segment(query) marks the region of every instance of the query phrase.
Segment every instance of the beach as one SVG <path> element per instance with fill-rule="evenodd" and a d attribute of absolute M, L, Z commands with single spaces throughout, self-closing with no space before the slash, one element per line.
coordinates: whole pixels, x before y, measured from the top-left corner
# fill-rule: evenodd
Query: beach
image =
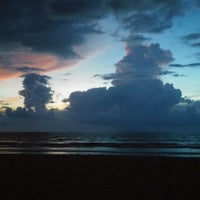
<path fill-rule="evenodd" d="M 124 156 L 100 156 L 60 155 L 0 155 L 0 199 L 6 200 L 7 199 L 29 200 L 44 199 L 46 200 L 51 199 L 59 200 L 70 199 L 120 199 L 157 199 L 188 198 L 192 199 L 199 194 L 200 176 L 200 158 L 180 158 L 158 157 Z"/>

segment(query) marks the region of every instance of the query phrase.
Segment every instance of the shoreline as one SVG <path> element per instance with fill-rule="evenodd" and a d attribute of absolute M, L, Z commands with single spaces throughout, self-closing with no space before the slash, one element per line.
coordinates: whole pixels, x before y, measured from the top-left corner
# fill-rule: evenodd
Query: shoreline
<path fill-rule="evenodd" d="M 0 175 L 1 179 L 0 192 L 0 197 L 5 200 L 8 199 L 32 200 L 37 199 L 121 199 L 169 199 L 174 195 L 181 198 L 189 196 L 188 198 L 199 194 L 200 176 L 200 158 L 185 158 L 137 156 L 118 156 L 100 155 L 96 156 L 64 155 L 12 155 L 0 155 Z"/>

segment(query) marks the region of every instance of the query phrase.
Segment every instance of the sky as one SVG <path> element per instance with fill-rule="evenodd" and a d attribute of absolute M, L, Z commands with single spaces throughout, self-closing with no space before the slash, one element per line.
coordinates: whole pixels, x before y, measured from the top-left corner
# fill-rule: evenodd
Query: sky
<path fill-rule="evenodd" d="M 148 0 L 44 0 L 38 1 L 28 0 L 6 0 L 1 2 L 0 15 L 0 131 L 136 131 L 140 130 L 145 131 L 175 128 L 185 129 L 192 128 L 199 129 L 200 119 L 200 27 L 199 23 L 200 13 L 200 0 Z"/>

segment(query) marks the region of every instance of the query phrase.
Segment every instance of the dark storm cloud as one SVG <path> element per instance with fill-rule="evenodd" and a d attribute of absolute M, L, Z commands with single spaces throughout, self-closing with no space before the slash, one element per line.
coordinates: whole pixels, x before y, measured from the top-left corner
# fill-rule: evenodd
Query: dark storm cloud
<path fill-rule="evenodd" d="M 183 74 L 179 74 L 175 73 L 172 75 L 175 77 L 187 77 L 187 76 Z"/>
<path fill-rule="evenodd" d="M 122 42 L 123 41 L 130 44 L 136 44 L 134 45 L 139 44 L 140 44 L 146 41 L 150 40 L 150 38 L 146 37 L 145 37 L 142 35 L 129 35 L 128 37 L 122 38 Z"/>
<path fill-rule="evenodd" d="M 167 120 L 170 116 L 171 108 L 181 101 L 181 91 L 173 87 L 173 85 L 168 83 L 164 84 L 159 80 L 153 78 L 159 75 L 161 65 L 166 65 L 173 60 L 172 53 L 168 50 L 164 50 L 160 48 L 159 44 L 152 44 L 148 46 L 141 45 L 135 46 L 126 46 L 127 55 L 116 64 L 116 73 L 105 75 L 101 75 L 105 80 L 112 79 L 113 86 L 107 89 L 105 88 L 94 88 L 84 92 L 75 92 L 71 94 L 68 100 L 70 104 L 70 108 L 68 110 L 69 115 L 73 118 L 77 120 L 93 123 L 103 123 L 112 124 L 123 130 L 130 130 L 138 127 L 152 125 L 167 125 Z M 139 77 L 135 78 L 137 74 Z"/>
<path fill-rule="evenodd" d="M 75 92 L 71 93 L 69 99 L 66 100 L 71 103 L 70 104 L 70 108 L 69 112 L 71 116 L 72 117 L 82 121 L 91 121 L 97 122 L 98 120 L 102 120 L 102 119 L 107 116 L 105 114 L 108 109 L 112 107 L 112 102 L 108 102 L 108 96 L 106 88 L 94 88 L 84 92 Z M 109 119 L 105 119 L 105 123 L 107 120 Z M 93 111 L 90 109 L 94 109 Z M 102 123 L 102 122 L 103 121 L 99 122 Z"/>
<path fill-rule="evenodd" d="M 19 107 L 15 110 L 10 109 L 12 108 L 7 107 L 6 112 L 5 112 L 7 117 L 27 118 L 32 118 L 36 116 L 34 112 L 32 111 L 34 110 L 28 109 L 30 110 L 26 110 L 26 108 L 23 108 Z"/>
<path fill-rule="evenodd" d="M 200 0 L 195 0 L 195 2 L 199 7 L 200 5 Z"/>
<path fill-rule="evenodd" d="M 105 1 L 103 0 L 96 0 L 98 1 L 90 0 L 68 0 L 70 1 L 62 0 L 55 0 L 50 3 L 50 8 L 52 13 L 55 18 L 61 18 L 77 20 L 82 20 L 84 17 L 84 20 L 90 20 L 95 18 L 98 19 L 102 17 L 106 12 L 105 5 Z"/>
<path fill-rule="evenodd" d="M 49 77 L 47 76 L 39 75 L 34 73 L 30 74 L 24 75 L 24 79 L 23 84 L 24 89 L 20 91 L 18 93 L 24 97 L 24 106 L 29 110 L 33 108 L 34 108 L 36 112 L 42 112 L 46 110 L 46 104 L 50 102 L 52 99 L 52 91 L 50 87 L 48 87 L 48 81 Z"/>
<path fill-rule="evenodd" d="M 73 48 L 82 45 L 85 41 L 86 36 L 93 34 L 98 34 L 103 33 L 97 28 L 98 24 L 98 19 L 93 16 L 97 13 L 101 13 L 102 11 L 99 6 L 93 7 L 95 1 L 80 1 L 74 0 L 70 1 L 48 0 L 35 1 L 33 0 L 25 1 L 27 0 L 6 0 L 1 3 L 0 10 L 0 70 L 2 79 L 11 78 L 19 76 L 22 74 L 24 69 L 16 71 L 15 69 L 25 65 L 31 65 L 25 62 L 35 63 L 34 67 L 42 63 L 41 68 L 45 71 L 56 70 L 63 67 L 70 66 L 77 62 L 82 57 Z M 32 68 L 32 73 L 37 71 Z M 94 13 L 94 14 L 88 14 L 86 13 Z"/>
<path fill-rule="evenodd" d="M 2 122 L 3 126 L 0 127 L 0 131 L 13 132 L 20 132 L 24 131 L 28 132 L 53 131 L 58 131 L 64 122 L 62 121 L 60 124 L 59 119 L 57 121 L 54 116 L 55 112 L 51 110 L 46 110 L 44 113 L 38 112 L 33 111 L 35 110 L 19 107 L 15 110 L 11 109 L 12 108 L 7 107 L 5 113 L 5 115 L 0 118 L 0 125 Z"/>
<path fill-rule="evenodd" d="M 162 22 L 166 22 L 166 19 L 159 19 L 159 14 L 154 14 L 150 15 L 145 13 L 135 13 L 137 14 L 132 14 L 131 16 L 126 18 L 124 21 L 124 27 L 128 29 L 134 28 L 133 29 L 139 32 L 143 32 L 148 33 L 148 32 L 153 33 L 158 33 L 171 27 L 171 23 L 170 22 L 164 23 Z M 153 23 L 156 22 L 157 22 L 157 24 Z M 151 25 L 154 24 L 153 26 Z"/>
<path fill-rule="evenodd" d="M 114 11 L 122 23 L 121 23 L 123 27 L 133 31 L 134 32 L 147 33 L 158 33 L 163 31 L 171 27 L 173 18 L 181 14 L 183 9 L 184 5 L 183 1 L 178 0 L 176 1 L 171 0 L 167 1 L 161 0 L 149 0 L 151 1 L 139 0 L 141 1 L 135 0 L 131 1 L 131 0 L 120 1 L 111 0 L 109 3 L 111 7 Z M 127 15 L 126 11 L 130 11 L 129 15 Z"/>
<path fill-rule="evenodd" d="M 127 44 L 126 49 L 127 53 L 126 56 L 115 65 L 116 67 L 116 72 L 112 82 L 114 85 L 121 84 L 134 80 L 136 78 L 149 78 L 151 79 L 158 75 L 161 71 L 161 67 L 164 65 L 168 64 L 169 62 L 173 61 L 172 53 L 168 50 L 161 49 L 159 44 L 152 44 L 148 46 L 142 45 L 137 45 L 133 46 L 129 44 Z"/>
<path fill-rule="evenodd" d="M 2 3 L 0 9 L 0 32 L 1 36 L 0 40 L 0 44 L 5 46 L 18 45 L 29 47 L 34 51 L 39 52 L 52 53 L 67 58 L 80 56 L 73 50 L 73 46 L 82 44 L 85 40 L 85 36 L 92 33 L 98 34 L 102 32 L 97 28 L 99 20 L 107 16 L 111 13 L 115 14 L 123 26 L 135 32 L 159 32 L 170 27 L 172 19 L 174 16 L 178 15 L 181 7 L 180 1 L 172 1 L 154 0 L 148 1 L 128 0 L 124 1 L 102 0 L 95 1 L 91 0 L 44 0 L 38 1 L 12 0 L 8 0 Z"/>
<path fill-rule="evenodd" d="M 22 66 L 24 67 L 20 67 L 15 70 L 18 71 L 25 73 L 30 73 L 43 71 L 43 69 L 30 67 L 26 66 Z"/>
<path fill-rule="evenodd" d="M 105 88 L 94 88 L 84 92 L 72 92 L 69 98 L 64 100 L 69 102 L 70 106 L 67 111 L 68 115 L 74 120 L 81 122 L 95 124 L 105 124 L 114 126 L 119 130 L 127 131 L 138 130 L 149 130 L 148 127 L 187 126 L 191 124 L 198 126 L 200 119 L 196 104 L 186 103 L 184 98 L 181 98 L 181 90 L 173 88 L 173 85 L 168 83 L 164 84 L 161 80 L 155 79 L 160 75 L 172 74 L 174 76 L 182 76 L 172 71 L 163 70 L 165 65 L 167 65 L 174 59 L 170 51 L 160 48 L 159 44 L 152 44 L 148 46 L 141 45 L 133 46 L 127 44 L 126 50 L 127 54 L 115 65 L 116 69 L 116 72 L 111 74 L 103 75 L 96 74 L 95 76 L 103 78 L 105 80 L 113 80 L 112 82 L 113 86 L 107 89 Z M 199 63 L 192 63 L 191 66 L 195 66 Z"/>
<path fill-rule="evenodd" d="M 169 64 L 170 67 L 175 67 L 179 68 L 188 67 L 200 67 L 200 63 L 192 63 L 188 64 Z"/>
<path fill-rule="evenodd" d="M 144 80 L 138 79 L 140 80 L 135 80 L 126 84 L 115 86 L 108 89 L 104 88 L 96 88 L 89 90 L 85 92 L 76 92 L 71 94 L 68 100 L 70 103 L 69 113 L 71 117 L 81 121 L 93 123 L 97 123 L 112 124 L 120 128 L 125 129 L 130 129 L 138 126 L 147 125 L 166 125 L 167 121 L 166 121 L 169 116 L 171 107 L 178 103 L 180 99 L 181 95 L 181 91 L 176 89 L 170 84 L 164 84 L 159 80 L 148 79 Z"/>
<path fill-rule="evenodd" d="M 181 37 L 182 41 L 186 44 L 193 47 L 200 47 L 200 32 L 196 32 L 196 33 L 187 34 L 187 35 Z"/>
<path fill-rule="evenodd" d="M 6 68 L 9 67 L 13 64 L 12 63 L 9 58 L 8 58 L 4 56 L 0 55 L 0 64 Z M 2 66 L 1 68 L 3 68 Z M 8 69 L 9 69 L 10 68 L 8 68 Z"/>
<path fill-rule="evenodd" d="M 23 127 L 24 122 L 28 122 L 26 129 L 31 130 L 38 129 L 34 124 L 38 124 L 39 129 L 50 130 L 60 129 L 65 130 L 69 127 L 72 121 L 76 127 L 80 127 L 77 121 L 81 123 L 110 125 L 122 130 L 132 130 L 136 127 L 142 127 L 151 125 L 158 126 L 183 124 L 188 120 L 196 119 L 197 107 L 190 103 L 183 108 L 187 111 L 182 112 L 176 111 L 177 104 L 182 103 L 181 92 L 179 89 L 175 89 L 172 84 L 164 83 L 157 79 L 162 74 L 169 74 L 174 72 L 163 70 L 163 66 L 168 64 L 174 60 L 171 51 L 160 48 L 159 44 L 140 45 L 151 38 L 145 38 L 145 33 L 160 33 L 168 29 L 172 26 L 174 18 L 182 14 L 185 1 L 177 0 L 122 0 L 44 0 L 38 1 L 28 0 L 5 0 L 0 7 L 0 48 L 1 52 L 0 57 L 0 68 L 13 68 L 14 58 L 8 56 L 9 52 L 28 49 L 30 54 L 36 53 L 42 56 L 46 53 L 67 59 L 75 58 L 80 59 L 81 57 L 73 48 L 82 45 L 85 41 L 86 36 L 93 34 L 102 34 L 99 23 L 103 19 L 109 16 L 114 15 L 119 24 L 120 28 L 125 28 L 129 36 L 121 39 L 126 42 L 126 55 L 115 65 L 116 69 L 116 73 L 101 75 L 96 75 L 96 77 L 101 77 L 105 80 L 112 80 L 112 87 L 108 88 L 94 88 L 84 92 L 73 92 L 68 99 L 62 101 L 71 105 L 65 111 L 57 112 L 51 112 L 46 109 L 46 104 L 52 101 L 52 91 L 48 84 L 48 77 L 36 74 L 28 74 L 24 75 L 23 88 L 19 93 L 24 99 L 24 104 L 25 108 L 17 108 L 15 111 L 9 108 L 6 109 L 6 116 L 9 122 L 7 127 L 15 127 L 10 125 L 12 124 L 19 127 Z M 31 67 L 35 60 L 27 59 L 26 63 L 16 68 L 23 73 L 36 72 L 43 69 Z M 192 41 L 193 45 L 198 43 L 198 33 L 186 37 L 186 41 Z M 46 121 L 47 115 L 52 117 L 51 121 Z M 186 65 L 179 65 L 178 67 L 186 67 Z M 43 124 L 40 127 L 39 123 L 41 120 Z M 6 54 L 2 51 L 6 48 Z M 175 63 L 172 67 L 177 67 Z M 41 114 L 45 111 L 46 115 Z"/>
<path fill-rule="evenodd" d="M 92 19 L 89 21 L 84 20 L 81 15 L 78 20 L 73 18 L 74 15 L 80 15 L 77 10 L 66 10 L 66 15 L 72 16 L 67 19 L 56 19 L 53 12 L 54 4 L 63 5 L 58 1 L 49 1 L 45 0 L 39 1 L 33 1 L 17 0 L 13 1 L 11 0 L 7 0 L 2 3 L 0 9 L 0 31 L 1 37 L 0 41 L 1 45 L 10 45 L 17 44 L 23 46 L 30 47 L 34 51 L 39 52 L 52 53 L 66 58 L 70 57 L 74 57 L 78 56 L 73 50 L 73 45 L 79 45 L 84 42 L 84 35 L 95 32 L 95 26 Z M 67 8 L 70 8 L 70 4 L 77 1 L 64 1 Z M 87 9 L 85 11 L 87 14 Z M 59 6 L 55 6 L 56 8 Z"/>
<path fill-rule="evenodd" d="M 200 42 L 195 42 L 197 43 L 192 43 L 191 46 L 196 47 L 200 47 Z"/>
<path fill-rule="evenodd" d="M 144 0 L 126 0 L 122 1 L 110 0 L 43 0 L 39 1 L 29 0 L 9 0 L 1 2 L 0 13 L 0 70 L 2 79 L 18 77 L 24 72 L 14 69 L 25 65 L 33 69 L 24 69 L 31 72 L 38 72 L 34 69 L 42 62 L 41 69 L 47 71 L 58 70 L 67 66 L 71 66 L 84 57 L 76 49 L 86 42 L 91 34 L 101 34 L 106 32 L 107 28 L 107 24 L 101 22 L 111 16 L 116 22 L 116 28 L 110 32 L 113 33 L 125 28 L 128 36 L 125 37 L 119 34 L 122 40 L 134 44 L 139 44 L 150 39 L 142 35 L 145 33 L 159 33 L 171 27 L 173 19 L 181 13 L 184 3 L 179 0 L 175 1 L 153 0 L 148 1 Z M 29 64 L 27 62 L 36 64 L 35 65 Z"/>
<path fill-rule="evenodd" d="M 165 70 L 162 71 L 158 74 L 161 76 L 170 75 L 176 77 L 187 77 L 187 76 L 183 74 L 179 74 L 173 71 Z"/>
<path fill-rule="evenodd" d="M 114 78 L 115 78 L 116 74 L 114 73 L 110 73 L 112 74 L 96 74 L 92 77 L 99 77 L 103 79 L 104 80 L 110 80 Z"/>
<path fill-rule="evenodd" d="M 181 91 L 174 88 L 172 84 L 164 83 L 160 80 L 154 78 L 159 76 L 159 72 L 165 71 L 160 69 L 160 67 L 167 64 L 173 60 L 171 52 L 160 48 L 159 44 L 152 44 L 148 46 L 140 45 L 126 47 L 127 53 L 116 65 L 116 72 L 106 79 L 118 80 L 117 85 L 114 81 L 112 88 L 95 88 L 82 92 L 79 91 L 71 93 L 68 99 L 62 101 L 71 105 L 64 111 L 51 111 L 45 110 L 46 103 L 50 102 L 52 97 L 52 92 L 48 85 L 48 77 L 35 74 L 24 75 L 24 83 L 23 81 L 24 90 L 20 91 L 20 94 L 25 97 L 24 102 L 26 108 L 19 108 L 15 111 L 7 107 L 6 114 L 7 123 L 13 119 L 17 119 L 17 125 L 27 129 L 22 123 L 27 122 L 28 126 L 28 130 L 77 130 L 85 131 L 90 130 L 94 125 L 98 131 L 101 126 L 111 127 L 115 128 L 111 130 L 125 131 L 144 130 L 149 131 L 149 127 L 162 127 L 198 125 L 200 120 L 199 111 L 200 113 L 199 105 L 195 102 L 187 102 L 181 96 Z M 145 77 L 136 78 L 132 68 L 135 68 L 136 72 L 140 72 L 143 67 L 141 74 Z M 33 127 L 37 123 L 39 127 Z M 40 111 L 45 111 L 45 115 Z M 126 79 L 129 73 L 128 80 Z M 150 70 L 145 70 L 147 68 Z"/>
<path fill-rule="evenodd" d="M 150 79 L 154 78 L 161 73 L 162 69 L 162 65 L 163 66 L 173 61 L 175 59 L 173 59 L 171 51 L 162 49 L 159 44 L 141 45 L 132 45 L 132 42 L 126 44 L 126 54 L 119 62 L 115 64 L 116 69 L 115 73 L 100 75 L 96 75 L 94 76 L 99 76 L 105 80 L 111 80 L 112 78 L 112 83 L 113 85 L 117 85 L 126 83 L 130 82 L 135 79 Z"/>
<path fill-rule="evenodd" d="M 132 11 L 132 10 L 141 12 L 144 11 L 152 10 L 154 8 L 161 7 L 165 10 L 171 10 L 170 15 L 175 15 L 175 12 L 176 14 L 178 7 L 180 10 L 180 4 L 183 2 L 179 0 L 175 1 L 171 0 L 166 1 L 164 0 L 148 0 L 150 1 L 142 0 L 126 0 L 122 1 L 114 0 L 107 0 L 109 7 L 110 7 L 117 13 L 123 13 L 128 11 Z"/>
<path fill-rule="evenodd" d="M 162 71 L 158 74 L 161 76 L 167 75 L 171 75 L 175 77 L 187 77 L 187 76 L 183 74 L 179 74 L 173 71 L 165 70 L 163 71 Z"/>
<path fill-rule="evenodd" d="M 174 75 L 176 73 L 174 71 L 164 70 L 160 72 L 159 75 Z"/>
<path fill-rule="evenodd" d="M 189 34 L 186 35 L 181 37 L 183 40 L 188 41 L 200 39 L 200 34 L 198 31 L 197 33 L 193 33 Z"/>

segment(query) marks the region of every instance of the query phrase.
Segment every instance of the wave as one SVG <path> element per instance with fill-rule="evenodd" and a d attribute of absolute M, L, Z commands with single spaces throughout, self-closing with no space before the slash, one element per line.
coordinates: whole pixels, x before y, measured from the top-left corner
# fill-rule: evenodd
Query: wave
<path fill-rule="evenodd" d="M 200 145 L 196 144 L 190 144 L 170 143 L 146 143 L 148 142 L 140 143 L 142 142 L 132 143 L 134 142 L 128 143 L 129 142 L 124 143 L 120 142 L 121 143 L 113 142 L 115 143 L 107 142 L 75 142 L 59 143 L 39 142 L 35 143 L 29 142 L 0 142 L 0 147 L 55 147 L 59 148 L 64 147 L 101 147 L 120 148 L 183 148 L 200 149 Z"/>
<path fill-rule="evenodd" d="M 129 134 L 85 134 L 79 133 L 75 134 L 70 133 L 54 134 L 43 134 L 45 133 L 37 134 L 28 134 L 23 133 L 23 134 L 18 133 L 16 134 L 0 134 L 0 154 L 72 154 L 87 155 L 85 154 L 96 155 L 127 155 L 164 156 L 192 157 L 200 157 L 200 134 L 160 134 L 156 133 L 146 134 L 133 133 Z"/>

